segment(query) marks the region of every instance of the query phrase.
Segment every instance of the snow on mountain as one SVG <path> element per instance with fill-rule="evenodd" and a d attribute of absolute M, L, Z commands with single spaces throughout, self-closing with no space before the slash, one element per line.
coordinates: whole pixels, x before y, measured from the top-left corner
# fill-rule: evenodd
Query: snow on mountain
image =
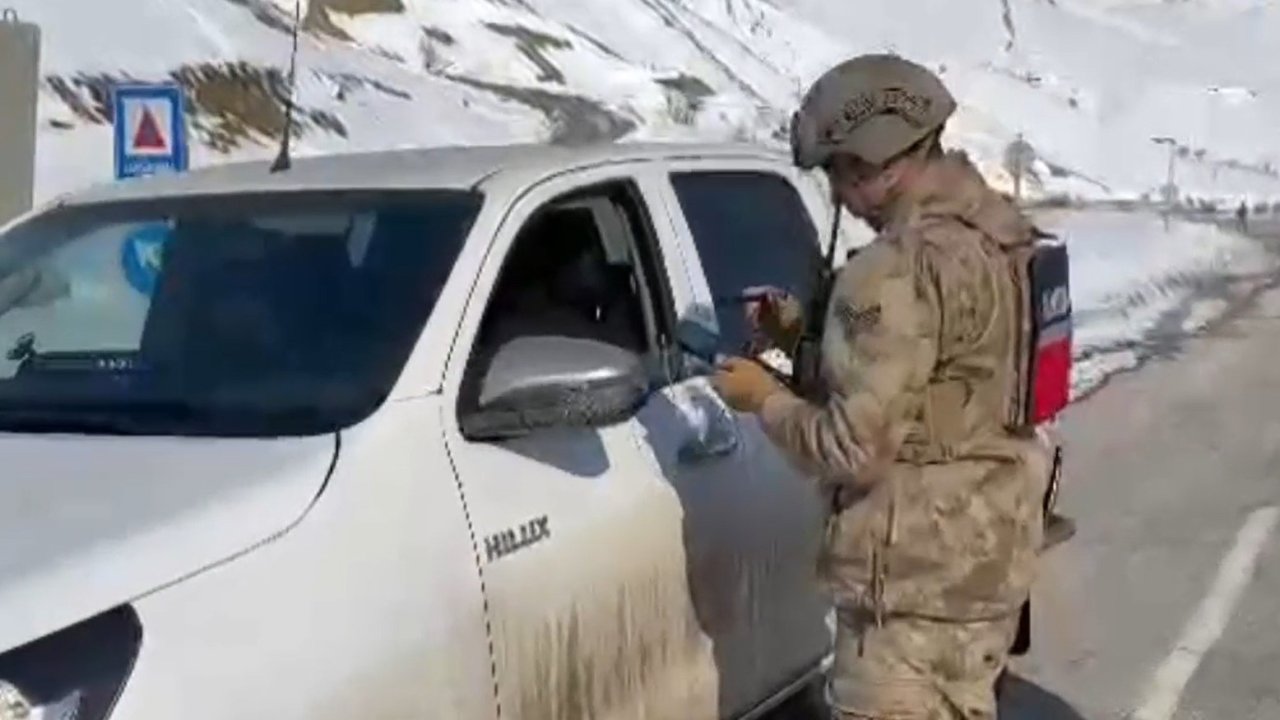
<path fill-rule="evenodd" d="M 1102 184 L 1112 194 L 1159 196 L 1168 161 L 1168 149 L 1150 139 L 1168 135 L 1180 145 L 1175 181 L 1184 197 L 1276 197 L 1280 189 L 1280 66 L 1274 60 L 1280 40 L 1280 4 L 1266 0 L 1185 0 L 1178 2 L 1115 0 L 986 0 L 958 3 L 941 0 L 922 0 L 923 12 L 901 12 L 893 0 L 877 0 L 878 6 L 810 0 L 787 0 L 795 10 L 857 46 L 890 47 L 923 60 L 946 64 L 970 115 L 997 128 L 993 140 L 1000 143 L 1012 132 L 1022 132 L 1046 160 Z"/>
<path fill-rule="evenodd" d="M 1027 189 L 1032 194 L 1065 193 L 1091 197 L 1160 195 L 1169 151 L 1151 138 L 1168 135 L 1180 145 L 1175 181 L 1183 197 L 1280 199 L 1280 65 L 1273 60 L 1280 31 L 1280 5 L 1274 0 L 838 0 L 312 0 L 304 3 L 297 92 L 300 154 L 405 146 L 543 139 L 554 141 L 729 138 L 781 143 L 787 118 L 804 86 L 829 65 L 856 52 L 893 50 L 936 67 L 962 100 L 951 141 L 969 149 L 993 183 L 1009 186 L 1004 160 L 1010 142 L 1021 134 L 1038 155 Z M 177 79 L 188 89 L 197 165 L 271 156 L 282 127 L 293 0 L 10 0 L 22 17 L 42 25 L 45 40 L 37 194 L 41 197 L 111 177 L 108 89 L 114 81 Z"/>

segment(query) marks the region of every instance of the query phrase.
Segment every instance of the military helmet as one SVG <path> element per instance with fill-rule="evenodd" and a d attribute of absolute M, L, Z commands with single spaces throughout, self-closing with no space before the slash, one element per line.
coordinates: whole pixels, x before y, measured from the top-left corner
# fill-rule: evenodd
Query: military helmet
<path fill-rule="evenodd" d="M 955 99 L 935 74 L 920 65 L 892 54 L 867 54 L 850 59 L 825 72 L 809 89 L 791 123 L 791 147 L 794 163 L 805 170 L 826 165 L 835 153 L 849 153 L 872 165 L 881 165 L 909 148 L 945 123 L 957 107 Z"/>

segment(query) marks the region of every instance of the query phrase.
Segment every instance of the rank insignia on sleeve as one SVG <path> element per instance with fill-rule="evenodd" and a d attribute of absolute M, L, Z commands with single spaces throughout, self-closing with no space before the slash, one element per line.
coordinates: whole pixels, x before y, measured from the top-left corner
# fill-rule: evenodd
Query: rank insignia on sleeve
<path fill-rule="evenodd" d="M 879 304 L 861 308 L 856 307 L 846 299 L 837 300 L 835 311 L 835 316 L 847 338 L 852 339 L 873 328 L 879 323 L 881 315 L 881 308 Z"/>

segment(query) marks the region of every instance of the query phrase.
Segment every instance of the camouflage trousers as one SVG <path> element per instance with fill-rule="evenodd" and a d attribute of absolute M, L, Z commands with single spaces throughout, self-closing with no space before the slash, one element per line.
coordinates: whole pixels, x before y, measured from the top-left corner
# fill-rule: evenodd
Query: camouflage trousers
<path fill-rule="evenodd" d="M 835 720 L 994 720 L 996 716 L 995 683 L 1007 660 L 1009 648 L 1018 626 L 1017 613 L 1006 620 L 962 623 L 948 623 L 909 617 L 890 617 L 878 626 L 869 613 L 839 611 L 830 697 Z"/>

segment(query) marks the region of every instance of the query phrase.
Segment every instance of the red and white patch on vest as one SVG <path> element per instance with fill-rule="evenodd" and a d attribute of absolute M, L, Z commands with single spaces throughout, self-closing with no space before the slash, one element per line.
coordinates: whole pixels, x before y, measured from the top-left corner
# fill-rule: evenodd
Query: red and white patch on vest
<path fill-rule="evenodd" d="M 1072 305 L 1070 296 L 1068 255 L 1065 244 L 1045 244 L 1036 249 L 1030 261 L 1029 273 L 1032 317 L 1032 354 L 1030 366 L 1028 417 L 1033 424 L 1039 424 L 1052 419 L 1069 404 L 1072 366 Z"/>

